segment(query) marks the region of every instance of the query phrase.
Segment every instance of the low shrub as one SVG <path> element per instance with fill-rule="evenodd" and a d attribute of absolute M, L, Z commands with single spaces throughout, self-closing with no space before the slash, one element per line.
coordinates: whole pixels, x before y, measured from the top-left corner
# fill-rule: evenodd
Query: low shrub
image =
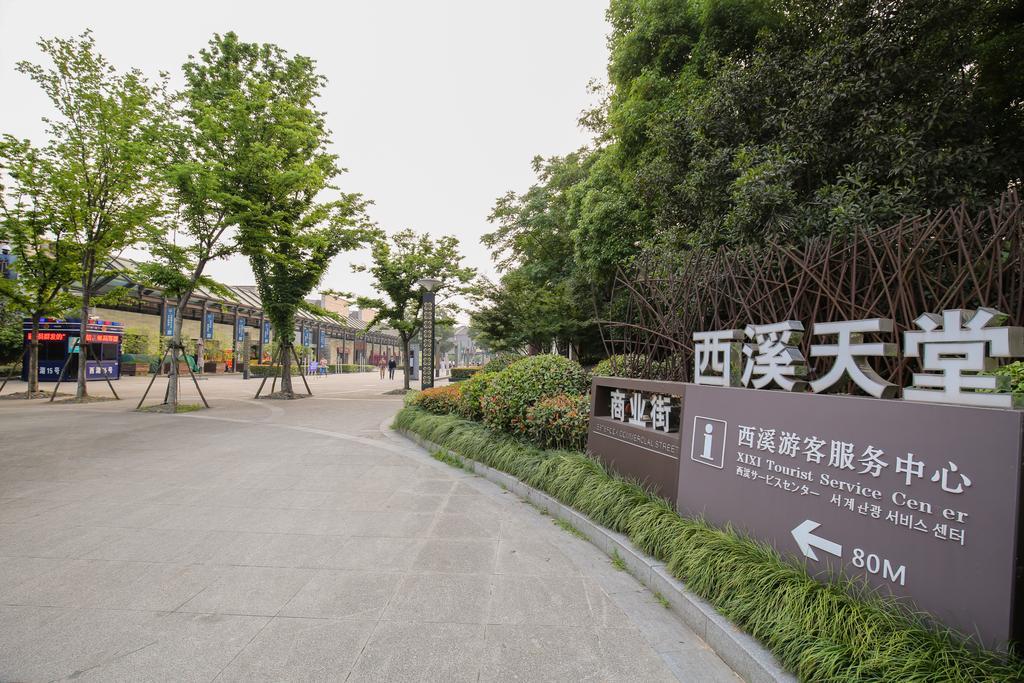
<path fill-rule="evenodd" d="M 414 405 L 428 412 L 440 415 L 457 412 L 460 391 L 458 386 L 441 386 L 427 389 L 419 392 Z"/>
<path fill-rule="evenodd" d="M 465 367 L 453 367 L 450 371 L 450 381 L 456 382 L 459 381 L 465 381 L 481 370 L 481 368 L 477 366 L 469 366 Z"/>
<path fill-rule="evenodd" d="M 484 364 L 481 369 L 482 372 L 496 373 L 504 370 L 514 363 L 524 358 L 524 356 L 516 354 L 502 354 Z"/>
<path fill-rule="evenodd" d="M 793 674 L 806 681 L 873 681 L 891 683 L 935 681 L 1024 681 L 1024 662 L 1016 656 L 977 649 L 946 630 L 932 627 L 897 603 L 862 593 L 847 583 L 821 584 L 801 566 L 786 561 L 773 549 L 729 530 L 714 527 L 701 520 L 681 517 L 666 500 L 657 498 L 636 484 L 608 473 L 601 464 L 579 452 L 542 450 L 452 415 L 438 416 L 408 407 L 396 416 L 394 427 L 412 432 L 459 455 L 504 471 L 589 516 L 597 523 L 628 536 L 642 550 L 667 565 L 669 571 L 740 628 L 764 643 Z"/>
<path fill-rule="evenodd" d="M 459 384 L 460 392 L 457 413 L 465 418 L 477 421 L 482 420 L 483 416 L 482 403 L 483 397 L 491 383 L 498 373 L 486 372 L 481 371 Z"/>
<path fill-rule="evenodd" d="M 1008 390 L 1015 394 L 1024 394 L 1024 361 L 1017 361 L 997 368 L 992 374 L 998 377 L 1003 377 L 1008 378 L 1009 384 Z"/>
<path fill-rule="evenodd" d="M 658 365 L 655 361 L 648 366 L 648 360 L 646 356 L 635 354 L 617 354 L 604 359 L 595 366 L 593 374 L 597 376 L 632 378 L 641 378 L 648 374 L 657 377 Z"/>
<path fill-rule="evenodd" d="M 586 444 L 589 421 L 589 396 L 582 394 L 563 394 L 541 399 L 527 410 L 526 423 L 526 435 L 529 440 L 543 448 L 583 450 Z"/>
<path fill-rule="evenodd" d="M 521 359 L 496 375 L 488 387 L 482 401 L 483 421 L 493 429 L 523 436 L 525 432 L 527 410 L 541 399 L 562 394 L 580 394 L 587 391 L 589 382 L 587 372 L 576 362 L 557 355 L 538 355 Z"/>

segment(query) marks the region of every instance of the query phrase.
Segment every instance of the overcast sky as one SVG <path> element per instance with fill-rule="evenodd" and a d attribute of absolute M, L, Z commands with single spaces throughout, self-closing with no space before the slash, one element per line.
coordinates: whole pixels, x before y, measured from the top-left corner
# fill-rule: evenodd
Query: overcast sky
<path fill-rule="evenodd" d="M 576 126 L 577 115 L 594 101 L 585 88 L 589 79 L 605 77 L 607 27 L 603 0 L 456 0 L 372 2 L 368 0 L 243 2 L 181 0 L 174 3 L 120 2 L 109 0 L 0 0 L 0 131 L 43 142 L 40 117 L 50 112 L 49 104 L 34 84 L 13 69 L 17 60 L 41 60 L 35 41 L 41 36 L 70 36 L 91 27 L 101 52 L 119 68 L 138 67 L 150 75 L 166 69 L 180 85 L 180 65 L 216 32 L 236 31 L 244 41 L 274 42 L 289 52 L 312 56 L 329 82 L 321 99 L 342 165 L 350 170 L 339 180 L 343 191 L 359 191 L 374 202 L 371 217 L 389 232 L 408 227 L 435 235 L 454 234 L 460 238 L 466 264 L 493 275 L 492 261 L 478 238 L 491 228 L 485 219 L 496 197 L 510 189 L 525 190 L 534 179 L 528 162 L 536 154 L 564 154 L 588 142 L 588 135 Z M 350 273 L 350 263 L 366 261 L 368 254 L 357 252 L 338 256 L 322 287 L 369 294 L 369 276 Z M 253 284 L 246 260 L 239 258 L 211 266 L 212 275 L 228 284 Z"/>

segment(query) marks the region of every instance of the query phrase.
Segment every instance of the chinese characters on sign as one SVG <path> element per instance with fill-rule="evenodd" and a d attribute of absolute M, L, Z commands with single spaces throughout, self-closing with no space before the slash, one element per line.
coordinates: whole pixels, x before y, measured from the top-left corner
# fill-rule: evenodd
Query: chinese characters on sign
<path fill-rule="evenodd" d="M 673 401 L 671 396 L 654 394 L 649 399 L 644 397 L 644 391 L 630 391 L 627 404 L 627 393 L 620 389 L 614 389 L 609 393 L 610 399 L 610 415 L 612 419 L 624 422 L 638 427 L 651 428 L 667 433 L 676 431 L 676 421 L 673 416 L 678 417 L 679 403 Z"/>
<path fill-rule="evenodd" d="M 880 401 L 848 396 L 819 396 L 809 393 L 742 391 L 735 388 L 687 385 L 683 404 L 682 441 L 676 496 L 679 512 L 720 525 L 728 524 L 807 562 L 814 576 L 856 578 L 888 594 L 907 599 L 949 626 L 977 634 L 986 643 L 996 647 L 1012 636 L 1022 435 L 1024 412 L 916 401 Z"/>
<path fill-rule="evenodd" d="M 802 378 L 808 373 L 804 357 L 798 347 L 804 330 L 802 322 L 791 320 L 763 325 L 748 325 L 744 330 L 732 329 L 694 333 L 694 383 L 721 387 L 740 386 L 759 388 L 774 386 L 786 391 L 799 392 L 808 388 L 815 393 L 828 391 L 847 378 L 868 394 L 877 398 L 895 398 L 898 388 L 880 377 L 868 362 L 870 358 L 897 356 L 897 344 L 884 341 L 865 341 L 865 334 L 892 334 L 894 327 L 892 319 L 876 319 L 815 323 L 812 331 L 813 337 L 829 337 L 828 343 L 812 344 L 809 356 L 834 359 L 828 370 L 809 383 Z M 910 401 L 956 403 L 1005 408 L 1013 407 L 1015 396 L 1005 392 L 997 377 L 978 374 L 995 369 L 995 359 L 1024 356 L 1024 328 L 1005 326 L 1006 316 L 992 309 L 980 308 L 974 312 L 957 309 L 945 310 L 942 316 L 926 313 L 914 321 L 919 330 L 904 332 L 904 355 L 920 359 L 924 373 L 914 373 L 912 386 L 903 389 L 903 399 Z"/>

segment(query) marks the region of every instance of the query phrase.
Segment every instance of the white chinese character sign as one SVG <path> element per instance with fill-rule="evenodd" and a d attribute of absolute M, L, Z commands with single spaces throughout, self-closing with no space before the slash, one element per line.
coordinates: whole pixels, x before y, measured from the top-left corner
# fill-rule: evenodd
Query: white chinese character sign
<path fill-rule="evenodd" d="M 1012 358 L 1024 355 L 1024 328 L 1002 326 L 1006 316 L 992 309 L 981 308 L 973 313 L 958 309 L 945 310 L 942 317 L 926 313 L 914 321 L 919 330 L 904 332 L 906 356 L 921 358 L 922 369 L 930 372 L 913 374 L 913 386 L 904 389 L 904 398 L 908 400 L 963 404 L 1007 408 L 1013 407 L 1013 395 L 1000 391 L 996 376 L 984 376 L 978 373 L 995 369 L 994 358 Z"/>
<path fill-rule="evenodd" d="M 820 343 L 810 345 L 810 358 L 832 360 L 818 368 L 817 376 L 808 383 L 804 378 L 809 372 L 799 346 L 804 328 L 801 322 L 793 320 L 764 324 L 750 324 L 742 331 L 733 329 L 694 333 L 694 384 L 726 387 L 735 386 L 781 389 L 790 392 L 810 391 L 819 393 L 843 388 L 848 381 L 864 393 L 877 398 L 896 398 L 899 388 L 881 377 L 870 364 L 870 359 L 897 356 L 897 344 L 883 337 L 894 333 L 894 320 L 878 318 L 816 323 L 811 330 Z M 941 317 L 927 312 L 914 321 L 917 329 L 904 332 L 904 356 L 919 359 L 922 372 L 914 373 L 912 385 L 903 389 L 904 400 L 1009 408 L 1019 404 L 1021 397 L 1007 393 L 1005 384 L 989 373 L 997 367 L 997 360 L 1024 357 L 1024 327 L 1005 326 L 1006 316 L 992 309 L 980 308 L 976 311 L 946 310 Z M 744 358 L 742 374 L 738 374 L 740 353 Z M 738 352 L 740 338 L 748 340 Z"/>

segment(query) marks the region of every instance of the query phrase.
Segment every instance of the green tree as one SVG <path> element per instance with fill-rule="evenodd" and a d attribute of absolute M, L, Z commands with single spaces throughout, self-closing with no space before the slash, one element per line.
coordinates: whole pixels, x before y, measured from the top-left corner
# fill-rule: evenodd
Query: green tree
<path fill-rule="evenodd" d="M 19 61 L 17 69 L 37 83 L 51 102 L 58 116 L 46 119 L 50 141 L 40 149 L 40 155 L 46 159 L 48 204 L 54 221 L 79 244 L 79 281 L 81 289 L 81 320 L 76 399 L 86 399 L 87 324 L 92 300 L 109 274 L 109 258 L 138 241 L 147 231 L 158 230 L 164 213 L 162 184 L 156 170 L 164 160 L 165 116 L 164 80 L 152 85 L 136 69 L 121 74 L 96 50 L 95 41 L 88 31 L 73 39 L 41 39 L 37 45 L 53 64 L 49 67 Z"/>
<path fill-rule="evenodd" d="M 893 3 L 862 0 L 822 3 L 811 0 L 784 0 L 776 4 L 780 20 L 763 29 L 744 54 L 720 51 L 709 60 L 703 90 L 697 94 L 681 83 L 672 108 L 652 126 L 652 146 L 659 160 L 642 179 L 643 193 L 655 208 L 660 241 L 672 249 L 695 244 L 737 244 L 773 240 L 801 240 L 812 234 L 842 233 L 854 226 L 885 226 L 901 218 L 965 201 L 977 207 L 988 202 L 1024 175 L 1024 117 L 1019 106 L 1024 77 L 1024 54 L 1013 48 L 1024 40 L 1019 2 L 905 0 Z"/>
<path fill-rule="evenodd" d="M 293 398 L 291 367 L 297 310 L 305 306 L 305 296 L 319 284 L 332 259 L 343 250 L 353 249 L 366 241 L 370 234 L 364 211 L 366 203 L 359 194 L 338 193 L 334 200 L 322 201 L 320 195 L 338 191 L 332 182 L 341 172 L 336 155 L 328 152 L 329 133 L 324 114 L 315 104 L 326 79 L 316 72 L 314 61 L 301 55 L 290 56 L 274 44 L 242 43 L 234 33 L 216 35 L 205 49 L 183 67 L 190 95 L 198 113 L 224 137 L 216 141 L 225 156 L 222 185 L 230 222 L 237 226 L 237 241 L 241 252 L 249 258 L 264 307 L 272 325 L 283 365 L 281 397 Z"/>
<path fill-rule="evenodd" d="M 31 326 L 27 373 L 28 383 L 27 398 L 35 397 L 39 390 L 39 319 L 46 316 L 60 316 L 73 309 L 79 301 L 68 291 L 79 275 L 80 254 L 75 239 L 76 235 L 66 221 L 61 220 L 58 207 L 54 206 L 48 183 L 54 172 L 50 159 L 27 141 L 5 136 L 0 143 L 0 170 L 9 180 L 7 186 L 0 185 L 0 242 L 6 242 L 17 261 L 16 279 L 0 279 L 0 295 L 12 303 L 14 309 L 25 311 L 31 319 Z"/>
<path fill-rule="evenodd" d="M 417 281 L 427 277 L 441 281 L 435 292 L 438 300 L 445 295 L 461 292 L 476 274 L 474 269 L 461 266 L 462 257 L 458 252 L 458 239 L 452 236 L 443 236 L 434 241 L 428 234 L 420 235 L 406 228 L 389 237 L 379 233 L 372 244 L 372 266 L 353 265 L 354 272 L 370 272 L 374 289 L 382 295 L 378 297 L 357 297 L 357 305 L 361 308 L 372 308 L 378 311 L 366 329 L 386 327 L 393 329 L 399 337 L 402 350 L 402 364 L 405 390 L 410 388 L 408 369 L 409 343 L 422 328 L 422 296 Z"/>
<path fill-rule="evenodd" d="M 513 269 L 505 273 L 498 284 L 482 281 L 473 289 L 477 306 L 471 315 L 473 327 L 484 344 L 495 351 L 542 353 L 549 351 L 554 343 L 560 340 L 577 346 L 580 332 L 587 322 L 580 323 L 578 304 L 570 291 L 568 283 L 563 281 L 550 285 L 538 285 L 521 269 Z"/>

